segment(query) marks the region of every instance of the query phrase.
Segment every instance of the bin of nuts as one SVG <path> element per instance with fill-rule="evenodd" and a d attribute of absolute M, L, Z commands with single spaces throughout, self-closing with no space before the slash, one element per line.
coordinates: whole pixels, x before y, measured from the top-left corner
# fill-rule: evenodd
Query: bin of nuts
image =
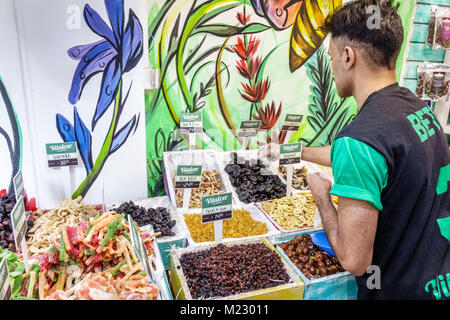
<path fill-rule="evenodd" d="M 282 256 L 287 260 L 306 285 L 304 299 L 307 300 L 341 300 L 356 299 L 357 295 L 357 287 L 355 277 L 343 269 L 337 258 L 331 256 L 313 243 L 311 237 L 316 231 L 310 231 L 281 235 L 268 238 Z"/>
<path fill-rule="evenodd" d="M 266 239 L 258 239 L 250 241 L 236 242 L 214 245 L 202 246 L 195 248 L 175 249 L 171 254 L 171 279 L 174 296 L 181 300 L 204 299 L 272 299 L 300 300 L 303 296 L 303 284 L 292 268 Z"/>
<path fill-rule="evenodd" d="M 202 170 L 202 176 L 201 183 L 199 188 L 192 189 L 191 194 L 189 205 L 189 209 L 197 208 L 201 208 L 201 197 L 209 195 L 224 193 L 222 180 L 218 171 L 216 170 Z M 176 189 L 175 192 L 177 207 L 179 208 L 183 207 L 183 203 L 184 189 Z"/>
<path fill-rule="evenodd" d="M 216 161 L 217 152 L 210 150 L 189 150 L 185 151 L 164 152 L 163 156 L 164 162 L 164 178 L 165 188 L 171 202 L 174 207 L 179 208 L 183 207 L 184 189 L 175 189 L 175 183 L 177 168 L 181 165 L 191 165 L 202 166 L 202 174 L 201 183 L 199 188 L 191 189 L 191 195 L 189 203 L 189 209 L 201 208 L 201 197 L 203 196 L 229 192 L 226 185 L 224 183 L 224 177 Z"/>
<path fill-rule="evenodd" d="M 299 190 L 309 190 L 307 182 L 308 169 L 304 166 L 300 168 L 294 168 L 293 172 L 292 185 L 293 188 Z M 286 166 L 279 166 L 278 169 L 279 173 L 280 173 L 286 181 L 287 178 L 287 171 Z"/>

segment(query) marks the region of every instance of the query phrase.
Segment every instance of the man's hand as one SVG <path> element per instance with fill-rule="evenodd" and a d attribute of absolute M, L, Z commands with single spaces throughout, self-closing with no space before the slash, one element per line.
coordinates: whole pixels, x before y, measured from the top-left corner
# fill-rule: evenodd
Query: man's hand
<path fill-rule="evenodd" d="M 330 197 L 330 193 L 332 185 L 331 181 L 322 177 L 321 177 L 320 173 L 312 173 L 314 174 L 309 174 L 307 177 L 307 182 L 309 186 L 309 188 L 313 196 L 316 200 L 326 197 Z"/>
<path fill-rule="evenodd" d="M 258 152 L 258 156 L 262 158 L 266 158 L 279 159 L 280 149 L 280 145 L 275 143 L 270 143 L 260 148 Z"/>

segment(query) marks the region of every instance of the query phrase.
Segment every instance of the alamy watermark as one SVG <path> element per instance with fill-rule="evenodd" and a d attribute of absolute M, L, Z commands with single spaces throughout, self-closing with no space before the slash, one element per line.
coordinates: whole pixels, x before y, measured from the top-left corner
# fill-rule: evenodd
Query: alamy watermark
<path fill-rule="evenodd" d="M 377 29 L 381 29 L 381 11 L 378 5 L 371 5 L 366 7 L 366 13 L 370 15 L 367 20 L 367 28 L 370 30 Z"/>
<path fill-rule="evenodd" d="M 67 7 L 66 12 L 68 16 L 66 21 L 66 25 L 69 30 L 77 30 L 81 29 L 82 12 L 81 8 L 77 5 L 71 5 Z"/>
<path fill-rule="evenodd" d="M 368 274 L 372 274 L 367 278 L 366 285 L 369 290 L 373 290 L 375 289 L 380 290 L 381 288 L 381 271 L 379 266 L 375 265 L 372 265 L 368 267 L 367 272 Z"/>

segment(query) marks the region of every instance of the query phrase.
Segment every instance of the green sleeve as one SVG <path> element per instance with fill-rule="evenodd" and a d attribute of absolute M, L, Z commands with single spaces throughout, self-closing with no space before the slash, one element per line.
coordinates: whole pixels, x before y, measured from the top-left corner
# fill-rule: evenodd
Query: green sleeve
<path fill-rule="evenodd" d="M 366 201 L 381 212 L 383 208 L 381 201 L 381 193 L 387 183 L 388 169 L 385 157 L 368 145 L 358 140 L 347 137 L 343 137 L 334 141 L 331 151 L 331 163 L 335 182 L 330 193 L 334 195 L 339 196 Z"/>

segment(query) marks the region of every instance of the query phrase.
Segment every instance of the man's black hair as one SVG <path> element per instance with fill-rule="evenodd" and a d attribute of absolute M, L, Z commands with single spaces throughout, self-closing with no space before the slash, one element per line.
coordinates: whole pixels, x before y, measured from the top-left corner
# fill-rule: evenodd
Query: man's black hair
<path fill-rule="evenodd" d="M 323 30 L 331 33 L 332 38 L 337 38 L 341 37 L 361 47 L 364 51 L 364 58 L 371 64 L 380 67 L 386 67 L 391 70 L 395 68 L 396 61 L 401 49 L 403 41 L 404 33 L 401 19 L 397 12 L 399 5 L 398 3 L 394 4 L 394 0 L 357 0 L 347 3 L 327 17 Z M 379 20 L 379 29 L 375 24 L 377 17 L 373 16 L 378 12 L 380 13 Z M 369 6 L 378 6 L 377 10 Z"/>

